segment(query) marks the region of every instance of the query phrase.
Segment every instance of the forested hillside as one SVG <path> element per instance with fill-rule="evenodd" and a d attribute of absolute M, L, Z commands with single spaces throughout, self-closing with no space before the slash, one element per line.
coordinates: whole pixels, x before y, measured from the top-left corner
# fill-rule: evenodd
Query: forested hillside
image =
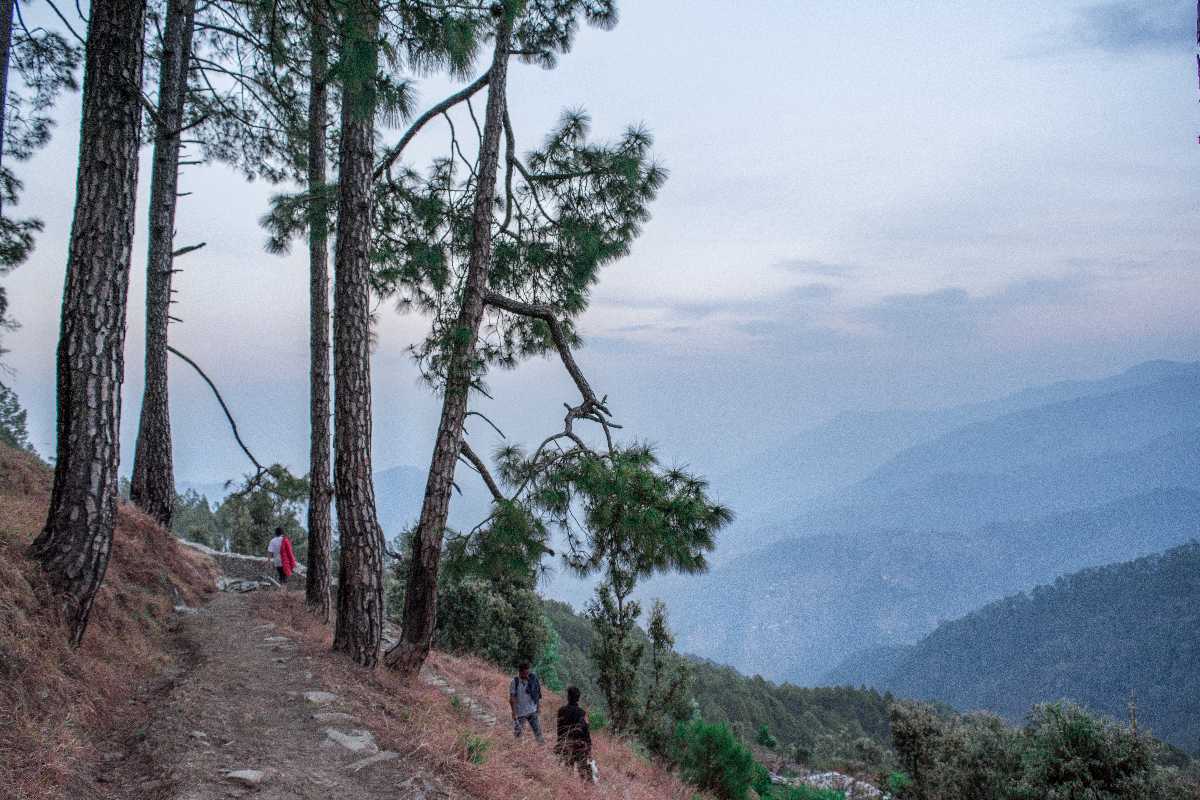
<path fill-rule="evenodd" d="M 1164 553 L 1121 564 L 1085 570 L 991 604 L 967 616 L 942 625 L 901 656 L 884 684 L 900 695 L 940 700 L 961 709 L 989 709 L 1017 721 L 1033 703 L 1066 698 L 1118 718 L 1128 718 L 1130 702 L 1135 700 L 1139 724 L 1165 740 L 1192 753 L 1200 751 L 1200 581 L 1200 543 L 1193 542 Z"/>
<path fill-rule="evenodd" d="M 856 742 L 863 738 L 870 739 L 878 751 L 890 747 L 888 711 L 892 696 L 877 691 L 845 687 L 823 688 L 801 688 L 787 683 L 777 684 L 758 676 L 748 677 L 731 668 L 691 657 L 688 662 L 694 677 L 693 696 L 702 717 L 709 722 L 726 722 L 748 739 L 764 724 L 784 746 L 797 745 L 816 758 L 833 761 L 861 756 L 862 747 L 855 753 Z M 564 681 L 580 686 L 586 696 L 599 706 L 602 695 L 598 687 L 596 669 L 590 655 L 595 634 L 592 624 L 563 603 L 547 600 L 544 605 L 547 615 L 559 638 L 560 673 Z"/>

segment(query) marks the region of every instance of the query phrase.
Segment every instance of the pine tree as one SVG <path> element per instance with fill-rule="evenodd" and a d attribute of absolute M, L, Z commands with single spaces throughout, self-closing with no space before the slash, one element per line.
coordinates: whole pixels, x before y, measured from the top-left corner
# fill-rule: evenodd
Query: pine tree
<path fill-rule="evenodd" d="M 375 81 L 379 64 L 378 43 L 380 7 L 372 0 L 347 0 L 344 12 L 341 141 L 339 157 L 338 212 L 334 286 L 335 444 L 335 488 L 341 548 L 334 649 L 345 652 L 359 664 L 372 668 L 378 659 L 384 618 L 383 575 L 383 535 L 376 516 L 371 455 L 370 312 L 370 243 L 372 219 L 372 169 L 374 165 Z"/>
<path fill-rule="evenodd" d="M 665 604 L 660 600 L 655 600 L 652 606 L 646 631 L 650 646 L 649 682 L 645 689 L 639 732 L 641 740 L 652 752 L 663 754 L 667 751 L 671 735 L 678 723 L 687 720 L 693 713 L 690 697 L 693 675 L 686 663 L 674 652 L 674 637 L 669 628 Z"/>
<path fill-rule="evenodd" d="M 634 584 L 623 575 L 610 575 L 608 579 L 597 587 L 595 599 L 588 605 L 586 615 L 591 622 L 595 633 L 591 653 L 598 675 L 598 683 L 605 697 L 613 729 L 621 734 L 632 731 L 637 726 L 637 674 L 645 647 L 636 639 L 637 620 L 641 612 L 640 604 L 628 597 Z"/>
<path fill-rule="evenodd" d="M 20 404 L 16 394 L 7 386 L 0 382 L 0 442 L 14 448 L 35 452 L 28 438 L 27 421 L 27 412 Z"/>
<path fill-rule="evenodd" d="M 326 204 L 320 202 L 309 209 L 310 351 L 310 489 L 307 518 L 309 538 L 306 579 L 306 604 L 322 622 L 330 622 L 332 600 L 332 521 L 331 506 L 333 495 L 330 472 L 330 341 L 328 215 Z M 321 192 L 327 183 L 329 28 L 328 9 L 323 0 L 316 0 L 310 5 L 309 36 L 310 63 L 308 105 L 307 189 L 310 193 Z"/>
<path fill-rule="evenodd" d="M 11 159 L 25 160 L 49 141 L 53 121 L 46 113 L 62 90 L 77 90 L 75 73 L 83 51 L 60 34 L 41 28 L 30 31 L 20 19 L 18 0 L 0 0 L 0 274 L 25 260 L 33 247 L 33 234 L 43 227 L 38 219 L 15 220 L 3 213 L 17 202 L 22 185 L 10 168 Z M 13 88 L 9 73 L 14 65 L 20 81 L 28 91 L 28 95 Z M 0 305 L 3 305 L 3 291 L 0 287 Z"/>
<path fill-rule="evenodd" d="M 81 643 L 95 595 L 103 579 L 111 548 L 116 500 L 125 315 L 134 222 L 141 115 L 141 78 L 145 0 L 97 0 L 91 5 L 86 48 L 79 166 L 58 350 L 57 377 L 57 454 L 50 506 L 45 528 L 30 547 L 30 555 L 41 563 L 60 596 L 73 645 Z"/>
<path fill-rule="evenodd" d="M 589 146 L 586 114 L 569 113 L 527 162 L 519 158 L 506 100 L 508 59 L 511 54 L 551 67 L 557 55 L 569 50 L 580 18 L 607 28 L 616 21 L 612 2 L 547 2 L 497 4 L 492 63 L 484 76 L 436 109 L 440 114 L 486 85 L 488 96 L 476 161 L 467 161 L 452 126 L 453 157 L 436 162 L 426 178 L 408 169 L 393 170 L 405 140 L 385 156 L 378 170 L 382 173 L 378 246 L 382 283 L 396 292 L 402 306 L 414 306 L 433 314 L 433 333 L 416 351 L 426 377 L 443 391 L 443 404 L 420 520 L 413 540 L 402 639 L 387 655 L 387 662 L 411 680 L 427 656 L 435 623 L 437 574 L 456 462 L 465 459 L 483 473 L 483 463 L 471 454 L 462 436 L 471 392 L 479 389 L 487 364 L 510 366 L 531 355 L 556 349 L 584 397 L 570 413 L 568 420 L 598 418 L 607 412 L 576 366 L 569 348 L 577 342 L 570 319 L 586 308 L 588 291 L 600 266 L 626 253 L 665 174 L 648 160 L 649 135 L 632 129 L 616 147 Z M 504 141 L 503 193 L 498 192 L 501 135 Z"/>
<path fill-rule="evenodd" d="M 167 0 L 161 52 L 159 59 L 158 100 L 154 120 L 154 142 L 149 209 L 149 249 L 147 261 L 145 364 L 144 387 L 130 488 L 132 501 L 165 527 L 170 529 L 175 497 L 168 387 L 168 333 L 172 287 L 175 222 L 178 193 L 179 161 L 188 89 L 188 66 L 191 59 L 196 0 Z"/>
<path fill-rule="evenodd" d="M 413 540 L 400 646 L 389 654 L 388 663 L 410 679 L 417 674 L 428 653 L 436 624 L 437 576 L 454 469 L 458 459 L 470 385 L 475 336 L 483 316 L 483 299 L 492 252 L 491 220 L 505 99 L 506 75 L 513 20 L 511 9 L 503 8 L 498 16 L 493 58 L 489 74 L 489 90 L 478 167 L 478 184 L 472 211 L 472 234 L 464 294 L 456 326 L 456 343 L 452 351 L 443 404 L 420 520 Z"/>

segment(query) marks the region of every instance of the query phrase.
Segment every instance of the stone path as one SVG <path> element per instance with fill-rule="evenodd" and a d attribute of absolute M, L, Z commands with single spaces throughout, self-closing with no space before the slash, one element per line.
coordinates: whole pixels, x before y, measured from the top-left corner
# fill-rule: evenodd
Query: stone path
<path fill-rule="evenodd" d="M 381 749 L 373 733 L 355 717 L 355 710 L 339 697 L 335 687 L 316 685 L 311 655 L 304 655 L 293 640 L 256 620 L 241 593 L 222 593 L 206 608 L 180 618 L 180 640 L 190 661 L 156 703 L 152 717 L 129 745 L 148 766 L 138 768 L 141 774 L 127 779 L 114 769 L 110 799 L 203 800 L 250 797 L 266 800 L 364 800 L 382 798 L 433 800 L 456 797 L 397 753 Z M 133 752 L 114 756 L 132 760 Z"/>

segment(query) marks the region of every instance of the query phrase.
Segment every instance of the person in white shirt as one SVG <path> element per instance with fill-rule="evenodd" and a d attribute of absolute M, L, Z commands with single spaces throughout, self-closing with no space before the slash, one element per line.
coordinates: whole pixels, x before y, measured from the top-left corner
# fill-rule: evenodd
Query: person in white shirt
<path fill-rule="evenodd" d="M 283 565 L 283 561 L 281 551 L 284 538 L 283 530 L 277 527 L 275 536 L 270 541 L 267 547 L 268 556 L 276 570 L 278 578 L 281 584 L 286 583 L 287 577 L 284 572 Z"/>

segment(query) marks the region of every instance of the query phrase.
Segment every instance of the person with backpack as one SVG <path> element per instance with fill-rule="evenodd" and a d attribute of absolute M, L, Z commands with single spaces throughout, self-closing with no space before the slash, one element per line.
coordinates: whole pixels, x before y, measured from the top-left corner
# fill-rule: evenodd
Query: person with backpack
<path fill-rule="evenodd" d="M 558 709 L 555 751 L 563 761 L 585 781 L 595 782 L 596 778 L 594 763 L 592 759 L 592 743 L 586 711 L 579 705 L 581 693 L 577 687 L 572 686 L 567 688 L 567 703 Z"/>
<path fill-rule="evenodd" d="M 541 693 L 540 681 L 535 673 L 531 672 L 529 662 L 522 662 L 518 668 L 518 674 L 510 682 L 509 702 L 512 713 L 514 737 L 521 738 L 526 722 L 532 731 L 537 742 L 543 744 L 544 740 L 540 725 L 539 712 Z"/>

